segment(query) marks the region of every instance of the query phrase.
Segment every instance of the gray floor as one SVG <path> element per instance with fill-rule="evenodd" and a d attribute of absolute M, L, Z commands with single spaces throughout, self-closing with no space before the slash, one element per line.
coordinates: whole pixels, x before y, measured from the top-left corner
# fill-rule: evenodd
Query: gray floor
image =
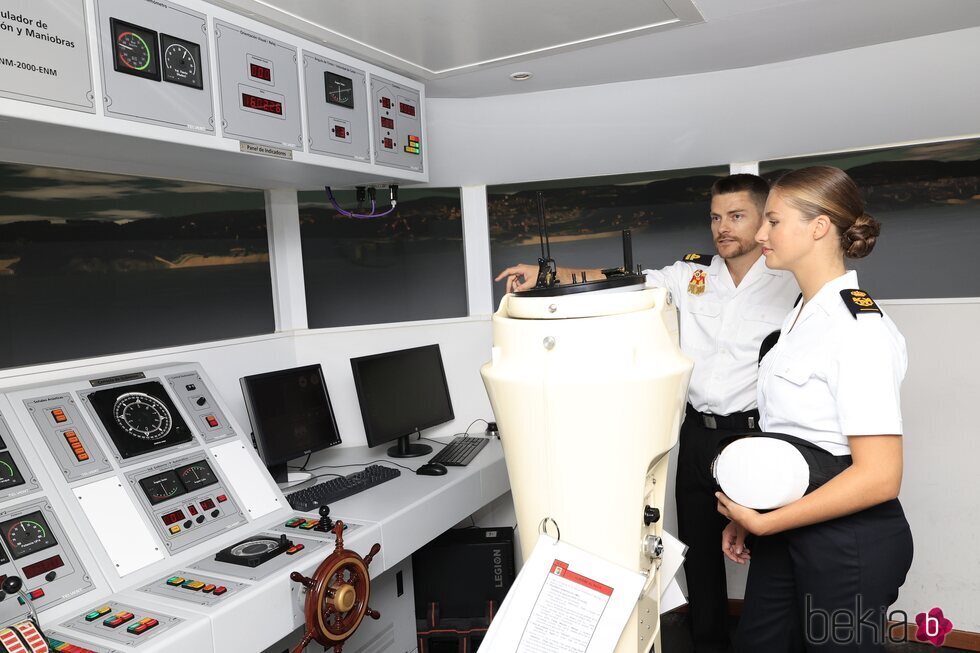
<path fill-rule="evenodd" d="M 663 653 L 690 653 L 694 651 L 690 637 L 685 614 L 678 612 L 662 615 L 662 641 Z M 885 650 L 889 653 L 923 653 L 934 652 L 938 650 L 947 651 L 964 651 L 960 649 L 944 647 L 939 649 L 931 645 L 917 642 L 887 645 Z M 737 624 L 737 618 L 732 617 L 731 627 L 733 635 Z"/>

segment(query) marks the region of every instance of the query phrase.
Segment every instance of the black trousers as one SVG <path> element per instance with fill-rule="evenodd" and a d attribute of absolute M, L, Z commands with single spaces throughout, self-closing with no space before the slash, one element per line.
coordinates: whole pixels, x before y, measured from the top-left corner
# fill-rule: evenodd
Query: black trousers
<path fill-rule="evenodd" d="M 899 501 L 892 500 L 858 513 L 767 537 L 756 537 L 747 542 L 751 556 L 743 610 L 736 637 L 736 649 L 739 653 L 821 651 L 885 651 L 887 608 L 896 600 L 912 561 L 913 549 L 911 532 Z"/>
<path fill-rule="evenodd" d="M 707 429 L 688 408 L 688 414 L 680 430 L 675 492 L 678 522 L 678 537 L 688 548 L 684 563 L 688 592 L 688 620 L 696 653 L 715 653 L 731 651 L 727 614 L 728 594 L 724 559 L 721 549 L 721 533 L 729 521 L 717 511 L 716 484 L 710 472 L 710 466 L 722 440 L 737 434 L 746 433 L 748 429 Z"/>

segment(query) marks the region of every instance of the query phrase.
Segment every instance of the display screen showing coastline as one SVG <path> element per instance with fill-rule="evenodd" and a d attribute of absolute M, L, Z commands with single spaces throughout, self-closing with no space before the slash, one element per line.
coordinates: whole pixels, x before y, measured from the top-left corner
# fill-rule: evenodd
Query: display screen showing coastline
<path fill-rule="evenodd" d="M 94 113 L 93 86 L 85 26 L 85 0 L 0 0 L 0 96 L 24 101 Z"/>

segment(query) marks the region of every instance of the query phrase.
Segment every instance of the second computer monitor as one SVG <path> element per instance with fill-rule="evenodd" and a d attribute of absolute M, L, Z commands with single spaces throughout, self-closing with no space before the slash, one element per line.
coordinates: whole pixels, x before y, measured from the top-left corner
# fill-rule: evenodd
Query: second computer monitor
<path fill-rule="evenodd" d="M 431 446 L 410 442 L 410 436 L 423 430 L 453 420 L 454 414 L 439 346 L 438 344 L 350 359 L 368 445 L 372 447 L 397 439 L 398 444 L 388 449 L 388 455 L 395 457 L 411 457 L 424 455 L 432 451 Z"/>
<path fill-rule="evenodd" d="M 321 368 L 319 364 L 309 366 L 280 370 L 243 377 L 241 383 L 247 409 L 259 455 L 277 481 L 285 481 L 287 475 L 286 464 L 289 460 L 340 444 L 341 440 Z"/>

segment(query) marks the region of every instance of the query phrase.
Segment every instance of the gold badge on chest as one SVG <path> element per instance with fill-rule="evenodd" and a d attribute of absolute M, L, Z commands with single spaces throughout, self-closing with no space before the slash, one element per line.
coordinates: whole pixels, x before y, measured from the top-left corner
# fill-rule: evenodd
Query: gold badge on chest
<path fill-rule="evenodd" d="M 696 270 L 692 276 L 688 286 L 688 293 L 694 295 L 700 295 L 704 293 L 706 284 L 707 274 L 702 270 Z"/>

